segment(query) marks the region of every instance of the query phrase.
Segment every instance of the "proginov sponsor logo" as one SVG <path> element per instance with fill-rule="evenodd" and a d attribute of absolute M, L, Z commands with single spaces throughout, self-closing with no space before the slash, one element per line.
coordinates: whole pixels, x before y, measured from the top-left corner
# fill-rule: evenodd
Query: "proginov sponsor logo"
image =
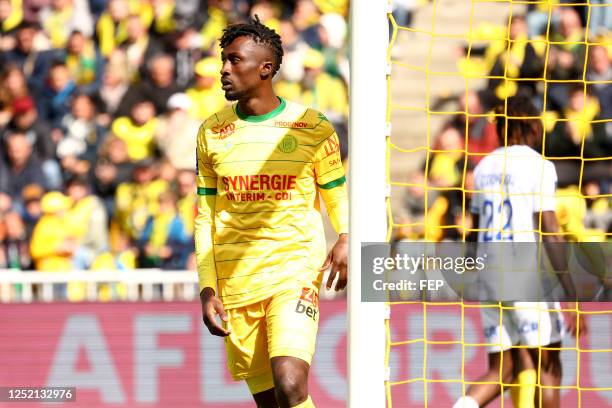
<path fill-rule="evenodd" d="M 300 121 L 274 121 L 274 126 L 278 127 L 299 128 L 306 128 L 308 127 L 308 123 Z"/>

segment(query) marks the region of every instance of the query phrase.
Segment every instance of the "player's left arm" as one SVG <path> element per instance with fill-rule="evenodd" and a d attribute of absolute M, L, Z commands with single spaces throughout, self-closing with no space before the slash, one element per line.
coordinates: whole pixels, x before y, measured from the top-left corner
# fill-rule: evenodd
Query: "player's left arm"
<path fill-rule="evenodd" d="M 475 257 L 477 253 L 477 249 L 480 223 L 480 211 L 482 206 L 481 201 L 482 199 L 479 184 L 479 177 L 477 177 L 477 168 L 474 172 L 474 189 L 471 197 L 469 210 L 472 217 L 472 226 L 465 235 L 465 241 L 468 243 L 467 246 L 466 256 L 470 256 Z"/>
<path fill-rule="evenodd" d="M 549 162 L 545 162 L 542 184 L 542 188 L 540 200 L 536 200 L 536 208 L 534 208 L 535 225 L 540 225 L 542 241 L 551 264 L 561 283 L 569 299 L 576 299 L 576 290 L 569 273 L 567 258 L 567 250 L 564 237 L 560 234 L 555 210 L 556 206 L 555 194 L 557 178 L 554 166 Z M 576 312 L 572 311 L 567 313 L 569 318 L 567 324 L 569 332 L 573 335 L 582 335 L 587 333 L 588 329 L 587 323 L 584 317 L 580 318 Z M 571 310 L 577 310 L 577 303 L 575 303 Z"/>
<path fill-rule="evenodd" d="M 318 147 L 314 164 L 315 179 L 318 190 L 325 204 L 332 225 L 339 236 L 337 241 L 329 253 L 320 270 L 325 270 L 331 267 L 331 271 L 326 284 L 327 288 L 331 289 L 334 279 L 339 276 L 334 290 L 338 291 L 346 288 L 348 276 L 348 199 L 344 169 L 341 162 L 339 140 L 337 135 L 334 131 L 330 136 L 323 141 Z"/>
<path fill-rule="evenodd" d="M 536 215 L 541 221 L 542 240 L 547 254 L 551 264 L 565 290 L 567 296 L 571 299 L 575 299 L 576 294 L 575 289 L 568 270 L 567 254 L 564 237 L 560 234 L 555 211 L 547 210 Z"/>
<path fill-rule="evenodd" d="M 575 299 L 575 289 L 568 272 L 567 256 L 564 237 L 560 234 L 555 211 L 556 209 L 556 188 L 557 178 L 555 169 L 551 162 L 545 160 L 543 168 L 542 180 L 535 180 L 534 191 L 539 192 L 538 196 L 534 200 L 534 224 L 540 227 L 542 241 L 552 266 L 565 290 L 567 296 L 571 299 Z"/>
<path fill-rule="evenodd" d="M 555 212 L 553 211 L 543 211 L 539 214 L 543 234 L 542 239 L 549 259 L 569 299 L 576 299 L 576 291 L 569 272 L 567 260 L 567 253 L 564 236 L 557 234 L 559 230 Z M 567 317 L 567 330 L 574 336 L 581 336 L 588 334 L 588 325 L 585 315 L 579 316 L 578 311 L 578 302 L 569 302 L 566 313 Z"/>

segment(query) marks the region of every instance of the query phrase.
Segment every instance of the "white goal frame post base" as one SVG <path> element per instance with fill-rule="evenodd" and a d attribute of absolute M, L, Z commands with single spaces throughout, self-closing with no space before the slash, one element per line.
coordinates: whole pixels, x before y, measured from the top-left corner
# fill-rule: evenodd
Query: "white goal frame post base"
<path fill-rule="evenodd" d="M 386 304 L 382 303 L 361 303 L 361 274 L 368 272 L 361 269 L 361 242 L 386 242 L 387 228 L 386 199 L 388 192 L 386 181 L 386 153 L 387 72 L 388 24 L 387 12 L 390 6 L 388 0 L 352 0 L 350 7 L 350 64 L 351 70 L 350 91 L 349 142 L 350 173 L 349 178 L 350 200 L 350 221 L 349 304 L 348 367 L 349 395 L 349 408 L 385 408 L 385 379 L 386 373 L 385 360 L 386 340 L 385 317 Z"/>

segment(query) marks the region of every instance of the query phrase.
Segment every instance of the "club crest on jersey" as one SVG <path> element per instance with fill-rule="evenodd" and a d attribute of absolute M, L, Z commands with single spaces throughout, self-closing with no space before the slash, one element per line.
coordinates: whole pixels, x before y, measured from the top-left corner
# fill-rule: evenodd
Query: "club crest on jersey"
<path fill-rule="evenodd" d="M 295 137 L 291 135 L 286 135 L 281 141 L 278 146 L 278 148 L 281 152 L 286 153 L 290 153 L 294 152 L 297 148 L 298 144 L 296 137 Z"/>
<path fill-rule="evenodd" d="M 224 123 L 220 125 L 214 126 L 210 129 L 213 133 L 214 134 L 218 134 L 218 140 L 222 140 L 229 136 L 233 134 L 235 130 L 235 125 L 232 121 L 232 123 L 226 124 Z"/>

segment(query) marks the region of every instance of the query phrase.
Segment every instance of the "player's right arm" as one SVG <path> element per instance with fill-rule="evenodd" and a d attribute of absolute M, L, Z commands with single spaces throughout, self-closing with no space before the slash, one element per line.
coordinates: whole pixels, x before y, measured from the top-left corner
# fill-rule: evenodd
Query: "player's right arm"
<path fill-rule="evenodd" d="M 337 278 L 335 289 L 337 291 L 342 290 L 346 287 L 348 279 L 348 246 L 349 210 L 346 180 L 340 154 L 340 144 L 337 134 L 329 124 L 330 134 L 321 142 L 315 154 L 314 171 L 317 188 L 323 200 L 333 227 L 338 234 L 338 239 L 328 255 L 320 270 L 324 271 L 331 267 L 326 286 L 328 290 L 332 288 L 333 282 Z"/>
<path fill-rule="evenodd" d="M 576 299 L 576 292 L 568 268 L 565 241 L 562 235 L 558 235 L 559 230 L 555 212 L 553 211 L 542 211 L 540 215 L 543 235 L 542 237 L 548 257 L 565 291 L 566 295 L 569 299 Z M 588 325 L 585 316 L 580 317 L 577 312 L 578 302 L 570 302 L 566 308 L 567 324 L 566 324 L 568 332 L 574 336 L 582 336 L 588 334 Z"/>
<path fill-rule="evenodd" d="M 551 264 L 559 279 L 569 299 L 575 299 L 576 294 L 575 289 L 568 271 L 566 248 L 564 244 L 565 240 L 563 236 L 559 234 L 559 229 L 556 217 L 556 198 L 555 200 L 557 178 L 555 168 L 551 162 L 544 161 L 542 180 L 535 180 L 536 185 L 534 190 L 540 192 L 539 196 L 534 201 L 534 213 L 535 219 L 534 225 L 540 225 L 541 238 Z"/>
<path fill-rule="evenodd" d="M 230 333 L 216 322 L 216 315 L 220 316 L 223 321 L 227 321 L 227 317 L 220 299 L 216 296 L 217 278 L 213 247 L 214 219 L 217 190 L 217 176 L 206 148 L 205 132 L 206 122 L 200 129 L 197 136 L 196 164 L 197 190 L 197 208 L 198 212 L 195 221 L 195 245 L 201 304 L 204 323 L 212 335 L 226 336 Z"/>

